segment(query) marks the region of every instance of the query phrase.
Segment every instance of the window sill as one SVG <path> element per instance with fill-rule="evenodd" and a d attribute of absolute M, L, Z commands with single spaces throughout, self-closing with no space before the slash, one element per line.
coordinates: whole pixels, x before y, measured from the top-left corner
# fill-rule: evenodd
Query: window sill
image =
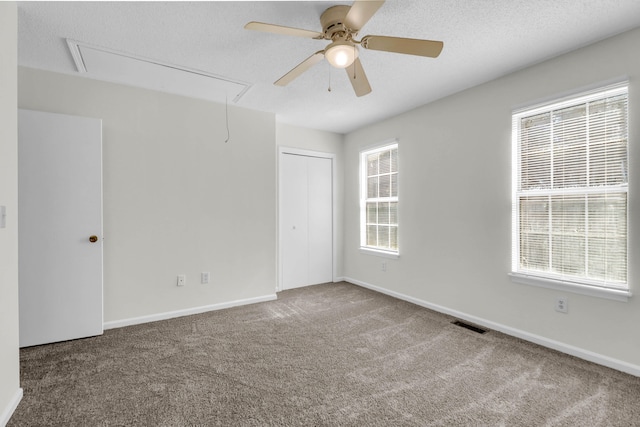
<path fill-rule="evenodd" d="M 373 248 L 360 247 L 359 249 L 361 253 L 369 255 L 373 255 L 391 259 L 398 259 L 399 257 L 399 253 L 395 252 L 390 252 L 372 249 Z"/>
<path fill-rule="evenodd" d="M 607 299 L 618 301 L 627 302 L 629 297 L 633 294 L 628 290 L 601 288 L 587 285 L 583 285 L 576 283 L 533 276 L 525 274 L 511 272 L 509 275 L 512 281 L 516 283 L 563 291 Z"/>

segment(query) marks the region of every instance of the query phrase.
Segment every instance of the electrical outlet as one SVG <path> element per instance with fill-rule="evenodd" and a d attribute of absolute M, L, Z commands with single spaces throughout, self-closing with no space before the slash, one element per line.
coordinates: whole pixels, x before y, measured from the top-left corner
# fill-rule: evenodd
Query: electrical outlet
<path fill-rule="evenodd" d="M 210 273 L 208 272 L 202 272 L 201 275 L 201 283 L 204 284 L 208 284 L 210 280 Z"/>
<path fill-rule="evenodd" d="M 177 286 L 185 286 L 186 284 L 186 275 L 178 275 L 177 278 Z"/>
<path fill-rule="evenodd" d="M 556 311 L 564 313 L 568 313 L 568 299 L 565 297 L 560 297 L 556 299 L 555 308 Z"/>
<path fill-rule="evenodd" d="M 381 264 L 381 271 L 386 272 L 387 270 L 387 264 L 384 260 Z"/>

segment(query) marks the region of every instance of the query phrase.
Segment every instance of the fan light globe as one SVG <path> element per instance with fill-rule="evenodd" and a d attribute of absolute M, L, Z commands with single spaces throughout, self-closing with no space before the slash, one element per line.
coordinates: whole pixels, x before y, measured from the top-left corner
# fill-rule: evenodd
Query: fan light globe
<path fill-rule="evenodd" d="M 325 51 L 325 56 L 327 60 L 333 67 L 340 68 L 345 68 L 349 66 L 354 62 L 358 55 L 358 50 L 354 45 L 343 41 L 338 41 L 331 43 Z"/>

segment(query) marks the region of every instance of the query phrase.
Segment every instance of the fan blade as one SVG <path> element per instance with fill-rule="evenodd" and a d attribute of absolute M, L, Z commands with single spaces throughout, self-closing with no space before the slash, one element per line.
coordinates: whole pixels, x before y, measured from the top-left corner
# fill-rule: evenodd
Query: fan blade
<path fill-rule="evenodd" d="M 356 58 L 354 62 L 348 67 L 346 69 L 350 81 L 357 96 L 360 97 L 367 94 L 371 92 L 372 90 L 365 73 L 359 58 Z"/>
<path fill-rule="evenodd" d="M 383 4 L 385 0 L 356 0 L 349 10 L 344 21 L 346 27 L 352 30 L 360 30 L 371 18 Z"/>
<path fill-rule="evenodd" d="M 244 28 L 246 29 L 285 35 L 308 38 L 317 39 L 324 39 L 324 34 L 319 32 L 289 27 L 252 21 L 246 24 Z"/>
<path fill-rule="evenodd" d="M 274 83 L 274 85 L 281 86 L 285 86 L 303 73 L 314 65 L 321 61 L 324 57 L 324 51 L 318 51 L 306 59 Z"/>
<path fill-rule="evenodd" d="M 443 42 L 438 41 L 382 36 L 365 36 L 361 42 L 361 46 L 367 49 L 407 54 L 416 55 L 435 58 L 439 55 L 443 48 Z"/>

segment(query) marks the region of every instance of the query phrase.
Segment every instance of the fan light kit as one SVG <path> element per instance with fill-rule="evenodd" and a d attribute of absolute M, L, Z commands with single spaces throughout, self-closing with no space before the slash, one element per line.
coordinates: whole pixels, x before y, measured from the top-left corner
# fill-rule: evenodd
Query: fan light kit
<path fill-rule="evenodd" d="M 324 52 L 324 56 L 331 65 L 336 68 L 345 68 L 349 66 L 354 62 L 358 55 L 356 46 L 344 41 L 337 41 L 330 44 Z"/>
<path fill-rule="evenodd" d="M 371 89 L 359 57 L 358 45 L 365 49 L 415 55 L 436 58 L 443 49 L 443 42 L 439 41 L 370 35 L 364 37 L 359 41 L 355 39 L 359 31 L 372 17 L 383 4 L 385 0 L 356 0 L 352 6 L 339 5 L 331 7 L 324 11 L 320 18 L 323 31 L 320 32 L 252 21 L 245 25 L 246 29 L 300 37 L 332 41 L 325 49 L 317 52 L 306 59 L 274 83 L 279 86 L 285 86 L 325 57 L 334 68 L 345 68 L 357 97 L 370 93 Z"/>

